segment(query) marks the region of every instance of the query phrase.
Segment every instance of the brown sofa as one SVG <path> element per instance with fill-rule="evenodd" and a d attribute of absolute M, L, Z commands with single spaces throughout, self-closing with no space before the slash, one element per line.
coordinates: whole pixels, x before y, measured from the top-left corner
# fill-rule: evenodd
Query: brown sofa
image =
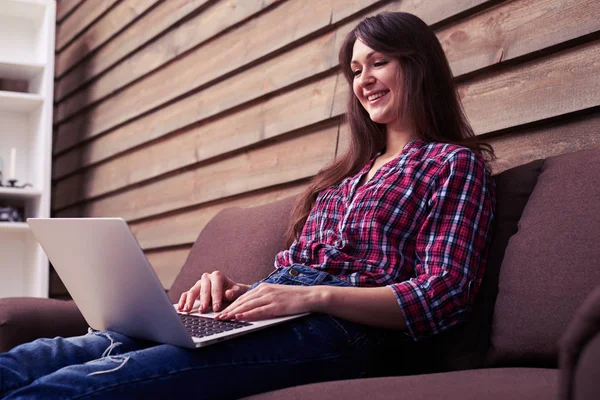
<path fill-rule="evenodd" d="M 363 379 L 298 386 L 255 396 L 268 399 L 325 398 L 363 399 L 367 398 L 422 399 L 436 398 L 477 399 L 600 399 L 600 257 L 600 147 L 531 162 L 495 175 L 498 199 L 490 258 L 483 285 L 470 320 L 440 336 L 415 343 L 414 353 L 398 355 L 411 366 L 407 376 L 372 377 Z M 294 199 L 285 199 L 268 205 L 249 209 L 226 209 L 214 218 L 200 234 L 169 293 L 172 301 L 196 281 L 202 272 L 218 269 L 243 282 L 254 282 L 271 271 L 274 255 L 283 245 L 283 234 Z M 35 338 L 83 334 L 86 330 L 86 324 L 72 302 L 36 299 L 2 299 L 0 303 L 0 351 L 5 351 L 18 344 Z"/>

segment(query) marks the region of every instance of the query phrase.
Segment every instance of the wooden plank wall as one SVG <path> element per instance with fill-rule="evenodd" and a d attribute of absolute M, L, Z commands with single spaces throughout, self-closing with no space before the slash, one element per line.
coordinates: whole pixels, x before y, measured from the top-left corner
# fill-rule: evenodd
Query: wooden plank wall
<path fill-rule="evenodd" d="M 121 216 L 128 221 L 167 290 L 202 227 L 223 207 L 259 205 L 300 192 L 314 174 L 346 148 L 347 128 L 341 121 L 348 87 L 338 71 L 337 52 L 345 34 L 363 18 L 386 10 L 416 13 L 434 29 L 449 58 L 468 117 L 477 133 L 494 146 L 499 158 L 494 167 L 497 172 L 532 160 L 600 144 L 600 4 L 597 0 L 409 0 L 399 1 L 347 0 L 58 0 L 56 54 L 56 77 L 52 207 L 54 216 Z M 56 297 L 65 291 L 53 274 L 51 294 Z"/>

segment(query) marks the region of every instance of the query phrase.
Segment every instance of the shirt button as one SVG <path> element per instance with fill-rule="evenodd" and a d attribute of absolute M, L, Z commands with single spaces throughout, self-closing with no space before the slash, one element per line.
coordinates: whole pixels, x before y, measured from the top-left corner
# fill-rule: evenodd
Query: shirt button
<path fill-rule="evenodd" d="M 298 271 L 294 269 L 290 269 L 289 272 L 290 275 L 294 276 L 298 276 L 299 274 L 299 272 Z"/>

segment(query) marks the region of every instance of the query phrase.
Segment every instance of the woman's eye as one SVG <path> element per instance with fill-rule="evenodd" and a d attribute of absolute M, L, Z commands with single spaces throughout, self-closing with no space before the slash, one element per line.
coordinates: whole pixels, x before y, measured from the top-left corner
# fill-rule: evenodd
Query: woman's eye
<path fill-rule="evenodd" d="M 386 61 L 378 61 L 380 62 L 375 62 L 374 65 L 375 66 L 377 67 L 385 65 L 389 62 Z"/>
<path fill-rule="evenodd" d="M 360 75 L 361 71 L 362 70 L 356 70 L 352 72 L 353 76 L 355 76 L 355 77 L 359 75 Z"/>

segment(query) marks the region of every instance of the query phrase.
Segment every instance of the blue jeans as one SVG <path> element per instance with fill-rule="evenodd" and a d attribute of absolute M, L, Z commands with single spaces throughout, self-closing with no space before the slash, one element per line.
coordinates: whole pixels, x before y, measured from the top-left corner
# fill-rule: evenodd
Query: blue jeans
<path fill-rule="evenodd" d="M 358 378 L 369 375 L 371 368 L 379 362 L 377 354 L 388 353 L 391 345 L 409 341 L 403 333 L 389 330 L 372 328 L 321 314 L 312 314 L 305 317 L 196 350 L 134 339 L 114 332 L 90 330 L 84 337 L 41 339 L 17 347 L 6 353 L 0 354 L 0 397 L 8 399 L 58 399 L 135 398 L 139 397 L 160 398 L 189 395 L 199 398 L 237 398 L 290 386 L 322 381 Z M 299 265 L 277 270 L 263 282 L 293 285 L 325 285 L 348 286 L 345 282 L 331 275 Z"/>

